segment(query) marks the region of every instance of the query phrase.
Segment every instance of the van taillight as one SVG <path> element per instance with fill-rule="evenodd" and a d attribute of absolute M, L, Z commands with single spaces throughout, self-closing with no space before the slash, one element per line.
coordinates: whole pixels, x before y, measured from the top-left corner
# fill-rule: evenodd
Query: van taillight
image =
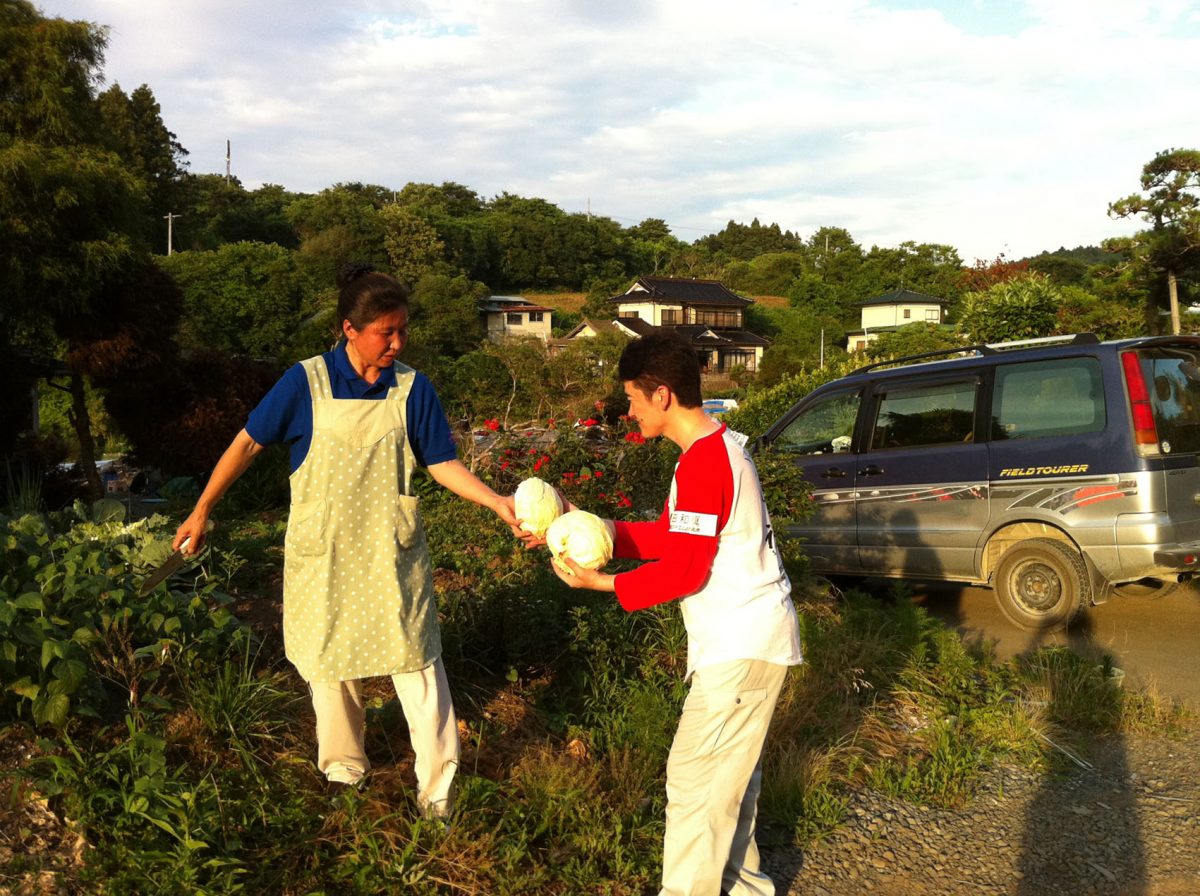
<path fill-rule="evenodd" d="M 1141 368 L 1139 358 L 1135 352 L 1130 351 L 1121 354 L 1128 395 L 1130 400 L 1136 445 L 1157 446 L 1158 440 L 1154 416 L 1149 394 Z"/>

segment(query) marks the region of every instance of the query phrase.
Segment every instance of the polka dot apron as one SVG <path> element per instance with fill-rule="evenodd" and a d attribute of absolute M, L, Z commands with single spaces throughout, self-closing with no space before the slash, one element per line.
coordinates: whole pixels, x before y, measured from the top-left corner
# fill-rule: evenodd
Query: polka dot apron
<path fill-rule="evenodd" d="M 428 550 L 415 496 L 410 495 L 414 461 L 406 435 L 406 403 L 416 372 L 397 362 L 397 381 L 383 400 L 333 399 L 325 360 L 318 356 L 303 362 L 312 398 L 313 434 L 307 457 L 291 477 L 291 507 L 285 542 L 284 603 L 283 623 L 286 655 L 304 679 L 317 682 L 342 681 L 421 670 L 442 653 Z"/>

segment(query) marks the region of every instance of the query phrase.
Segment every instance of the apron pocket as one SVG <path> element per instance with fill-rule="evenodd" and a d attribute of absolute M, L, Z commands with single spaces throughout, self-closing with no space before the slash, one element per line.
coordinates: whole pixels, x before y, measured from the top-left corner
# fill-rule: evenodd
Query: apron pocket
<path fill-rule="evenodd" d="M 317 556 L 323 554 L 328 550 L 327 528 L 327 501 L 323 499 L 296 504 L 291 507 L 285 539 L 285 554 L 296 556 Z"/>
<path fill-rule="evenodd" d="M 397 498 L 396 515 L 396 538 L 400 547 L 406 549 L 412 547 L 418 540 L 421 530 L 421 521 L 419 509 L 419 498 L 400 494 Z"/>

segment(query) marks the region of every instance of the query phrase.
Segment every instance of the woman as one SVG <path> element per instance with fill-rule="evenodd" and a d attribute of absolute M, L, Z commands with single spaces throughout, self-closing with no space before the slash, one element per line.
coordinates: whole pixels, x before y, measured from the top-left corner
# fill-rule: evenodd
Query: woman
<path fill-rule="evenodd" d="M 459 756 L 457 725 L 444 670 L 428 549 L 412 486 L 412 472 L 420 463 L 438 483 L 462 497 L 491 509 L 517 532 L 512 498 L 497 495 L 460 463 L 445 414 L 428 378 L 395 360 L 408 340 L 408 293 L 399 282 L 366 266 L 346 266 L 339 276 L 338 320 L 343 338 L 333 350 L 291 367 L 255 409 L 216 466 L 192 514 L 178 527 L 174 546 L 191 537 L 190 550 L 199 550 L 213 506 L 267 444 L 287 442 L 291 453 L 291 506 L 285 545 L 283 625 L 286 655 L 310 686 L 317 724 L 318 766 L 334 787 L 359 786 L 371 767 L 363 749 L 364 709 L 360 678 L 391 675 L 411 730 L 421 809 L 431 816 L 446 819 L 451 810 L 451 786 Z"/>

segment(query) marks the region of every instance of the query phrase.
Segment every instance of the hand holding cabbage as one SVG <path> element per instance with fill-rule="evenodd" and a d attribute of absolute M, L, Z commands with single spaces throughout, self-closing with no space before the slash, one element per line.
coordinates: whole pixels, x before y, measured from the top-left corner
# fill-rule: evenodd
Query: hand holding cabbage
<path fill-rule="evenodd" d="M 584 510 L 573 510 L 557 518 L 550 526 L 545 537 L 552 556 L 552 566 L 559 578 L 573 587 L 584 587 L 611 590 L 611 576 L 604 576 L 595 572 L 612 560 L 614 535 L 612 523 Z"/>

